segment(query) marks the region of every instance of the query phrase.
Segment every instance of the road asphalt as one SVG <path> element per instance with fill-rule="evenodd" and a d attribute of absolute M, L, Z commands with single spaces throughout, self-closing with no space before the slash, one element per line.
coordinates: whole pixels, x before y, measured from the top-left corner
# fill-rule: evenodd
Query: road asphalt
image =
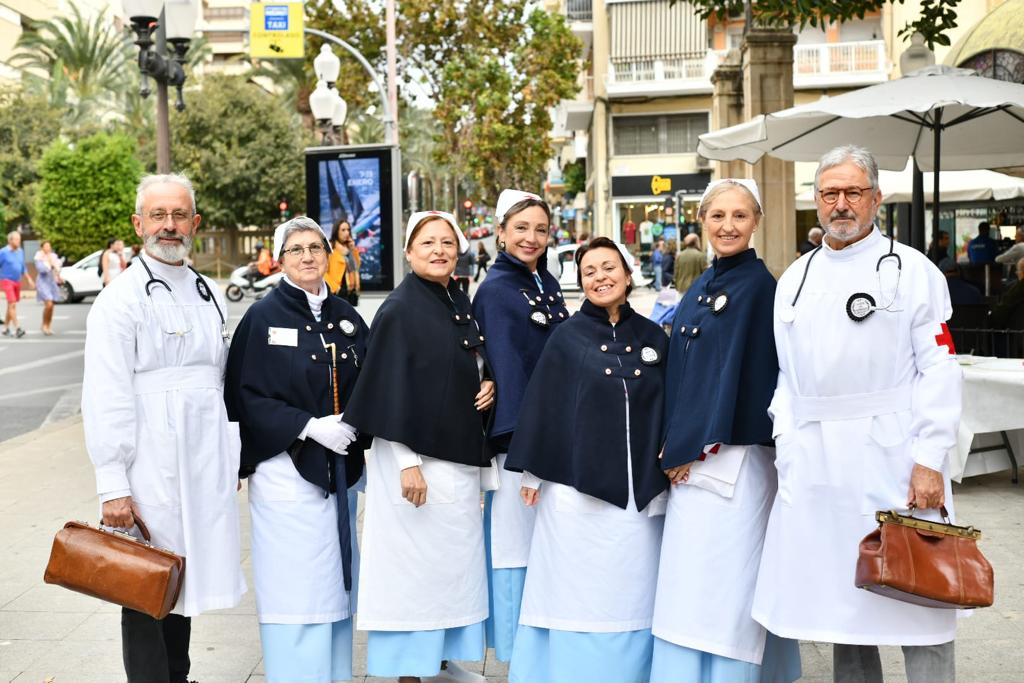
<path fill-rule="evenodd" d="M 54 326 L 59 335 L 49 340 L 31 334 L 24 339 L 0 344 L 0 504 L 0 683 L 107 683 L 124 681 L 120 653 L 119 608 L 41 582 L 53 535 L 68 520 L 96 521 L 98 514 L 92 469 L 87 456 L 74 391 L 80 391 L 85 305 L 59 307 Z M 1024 488 L 1011 484 L 1008 471 L 970 479 L 954 488 L 959 521 L 975 525 L 985 533 L 981 547 L 996 569 L 996 604 L 960 621 L 957 649 L 958 681 L 1004 683 L 1022 681 L 1024 625 Z M 193 621 L 191 677 L 203 683 L 255 683 L 264 681 L 253 595 L 251 589 L 237 608 L 202 615 Z M 824 683 L 831 680 L 830 645 L 802 642 L 804 681 Z M 248 506 L 244 489 L 238 496 L 243 533 L 241 558 L 251 588 Z M 906 681 L 899 648 L 882 648 L 886 681 Z M 387 680 L 365 676 L 365 635 L 357 632 L 354 654 L 356 681 L 382 683 Z M 489 658 L 482 669 L 490 683 L 506 681 L 506 667 Z M 632 304 L 641 313 L 650 312 L 654 293 L 636 292 Z M 382 299 L 366 295 L 359 307 L 368 321 Z M 23 410 L 20 427 L 9 421 L 10 410 Z M 22 308 L 29 319 L 38 312 L 31 303 Z"/>

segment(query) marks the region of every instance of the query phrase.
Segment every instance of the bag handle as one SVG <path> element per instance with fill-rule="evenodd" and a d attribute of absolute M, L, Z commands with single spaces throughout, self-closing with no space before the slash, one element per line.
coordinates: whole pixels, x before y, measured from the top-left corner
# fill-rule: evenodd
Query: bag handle
<path fill-rule="evenodd" d="M 944 505 L 940 505 L 939 510 L 940 514 L 946 524 L 951 524 L 951 523 L 947 509 Z M 910 516 L 913 517 L 913 512 L 918 509 L 916 504 L 912 504 L 909 506 Z"/>
<path fill-rule="evenodd" d="M 132 515 L 135 526 L 138 528 L 143 538 L 147 543 L 151 542 L 151 536 L 147 526 L 141 518 L 133 510 Z M 101 518 L 99 525 L 101 527 L 105 526 Z M 126 533 L 118 530 L 114 529 L 114 533 Z"/>

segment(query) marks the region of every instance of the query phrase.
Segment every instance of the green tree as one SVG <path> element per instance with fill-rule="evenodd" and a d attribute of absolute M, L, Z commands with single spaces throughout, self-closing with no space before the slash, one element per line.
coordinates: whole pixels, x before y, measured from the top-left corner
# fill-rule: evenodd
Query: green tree
<path fill-rule="evenodd" d="M 279 218 L 278 202 L 287 201 L 293 213 L 304 211 L 304 149 L 311 141 L 298 124 L 296 115 L 282 106 L 277 98 L 241 76 L 210 76 L 203 79 L 199 87 L 186 93 L 189 104 L 184 112 L 171 112 L 173 166 L 188 175 L 195 184 L 200 213 L 204 214 L 205 224 L 218 228 L 232 228 L 251 225 L 269 226 Z"/>
<path fill-rule="evenodd" d="M 719 17 L 742 15 L 749 3 L 754 22 L 764 26 L 823 26 L 830 22 L 841 22 L 855 18 L 863 18 L 867 12 L 880 11 L 889 0 L 687 0 L 699 9 L 701 17 L 705 19 L 713 15 Z M 915 32 L 922 33 L 928 46 L 933 49 L 935 45 L 950 45 L 948 31 L 956 27 L 956 8 L 961 0 L 920 0 L 920 18 L 905 25 L 898 35 L 908 37 Z M 891 0 L 902 5 L 905 0 Z"/>
<path fill-rule="evenodd" d="M 526 0 L 455 0 L 438 4 L 435 0 L 404 0 L 397 7 L 398 70 L 402 97 L 409 103 L 422 93 L 438 104 L 433 115 L 439 126 L 434 163 L 445 162 L 463 182 L 485 196 L 493 196 L 502 185 L 517 184 L 536 187 L 551 149 L 547 134 L 551 123 L 547 109 L 575 93 L 581 47 L 561 15 L 545 12 Z M 338 8 L 329 0 L 307 2 L 307 25 L 344 37 L 382 72 L 385 60 L 383 15 L 371 0 L 350 0 Z M 369 90 L 368 80 L 356 61 L 341 54 L 342 70 L 337 87 L 354 111 L 379 105 L 379 94 Z M 319 45 L 314 41 L 309 57 L 314 57 Z"/>
<path fill-rule="evenodd" d="M 133 48 L 127 34 L 117 29 L 106 13 L 101 13 L 89 21 L 73 3 L 70 15 L 30 24 L 16 44 L 18 51 L 10 61 L 24 70 L 29 87 L 48 95 L 52 104 L 66 108 L 66 122 L 72 125 L 86 122 L 112 109 L 118 94 L 132 86 Z"/>
<path fill-rule="evenodd" d="M 41 97 L 31 95 L 19 90 L 10 88 L 0 90 L 0 200 L 6 209 L 0 225 L 8 229 L 29 222 L 34 202 L 34 195 L 39 177 L 40 160 L 44 151 L 60 133 L 60 111 Z"/>
<path fill-rule="evenodd" d="M 135 142 L 124 134 L 99 133 L 80 140 L 73 145 L 57 140 L 49 146 L 42 157 L 39 186 L 32 224 L 43 237 L 52 241 L 56 249 L 72 259 L 78 259 L 103 246 L 108 238 L 134 239 L 134 230 L 130 218 L 134 210 L 135 188 L 143 169 L 135 157 Z"/>

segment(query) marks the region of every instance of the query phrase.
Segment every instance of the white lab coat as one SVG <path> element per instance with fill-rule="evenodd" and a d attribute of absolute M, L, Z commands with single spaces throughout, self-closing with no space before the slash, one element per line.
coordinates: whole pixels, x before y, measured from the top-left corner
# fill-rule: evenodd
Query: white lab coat
<path fill-rule="evenodd" d="M 688 483 L 673 486 L 670 492 L 660 562 L 652 632 L 658 638 L 677 645 L 760 665 L 764 651 L 766 632 L 750 615 L 765 529 L 776 489 L 773 450 L 765 447 L 725 445 L 705 462 L 694 462 Z M 698 483 L 702 466 L 717 464 L 714 459 L 733 460 L 740 469 L 703 486 Z"/>
<path fill-rule="evenodd" d="M 530 546 L 536 515 L 535 507 L 525 506 L 520 497 L 520 482 L 521 474 L 503 469 L 508 454 L 502 453 L 496 457 L 496 464 L 500 485 L 494 492 L 491 502 L 490 532 L 492 568 L 497 569 L 504 569 L 526 567 L 529 556 Z"/>
<path fill-rule="evenodd" d="M 903 262 L 899 278 L 892 258 L 879 266 L 879 258 L 890 250 L 889 240 L 876 229 L 866 238 L 837 252 L 825 245 L 811 264 L 797 306 L 791 304 L 811 255 L 802 256 L 780 279 L 775 302 L 775 335 L 780 363 L 779 382 L 769 411 L 773 418 L 779 486 L 768 526 L 752 613 L 769 630 L 783 637 L 851 644 L 924 645 L 945 643 L 955 638 L 956 612 L 912 605 L 855 588 L 854 577 L 859 541 L 876 527 L 876 510 L 905 510 L 912 468 L 915 462 L 945 473 L 946 506 L 953 512 L 946 455 L 955 442 L 960 411 L 962 373 L 951 350 L 943 323 L 951 314 L 948 289 L 940 272 L 923 254 L 897 243 L 894 249 Z M 891 311 L 878 310 L 861 322 L 852 321 L 845 310 L 850 295 L 867 291 L 883 307 L 895 296 Z M 926 516 L 937 520 L 936 511 L 927 511 Z"/>
<path fill-rule="evenodd" d="M 240 543 L 236 491 L 240 449 L 237 427 L 228 423 L 223 398 L 223 371 L 228 349 L 214 304 L 199 297 L 195 275 L 183 266 L 174 268 L 145 256 L 156 278 L 164 280 L 173 292 L 158 284 L 151 285 L 151 297 L 144 290 L 149 277 L 141 263 L 136 263 L 99 293 L 87 319 L 82 409 L 88 454 L 94 465 L 101 502 L 130 494 L 151 532 L 153 544 L 186 556 L 185 579 L 174 613 L 186 616 L 237 605 L 246 588 L 240 565 Z M 216 284 L 206 278 L 206 284 L 226 315 L 226 306 Z"/>
<path fill-rule="evenodd" d="M 454 628 L 479 623 L 488 616 L 487 572 L 484 553 L 481 502 L 481 468 L 441 460 L 416 453 L 401 443 L 375 438 L 372 449 L 367 453 L 366 492 L 358 601 L 357 628 L 361 630 L 392 631 L 416 631 Z M 400 474 L 402 469 L 418 465 L 427 484 L 426 504 L 417 508 L 402 497 Z"/>

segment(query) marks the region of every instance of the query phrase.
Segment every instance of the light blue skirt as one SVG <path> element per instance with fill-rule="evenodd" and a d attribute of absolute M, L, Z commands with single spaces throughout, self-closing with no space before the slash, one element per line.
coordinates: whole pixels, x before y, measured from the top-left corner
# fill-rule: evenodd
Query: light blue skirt
<path fill-rule="evenodd" d="M 799 679 L 802 675 L 798 642 L 790 639 L 782 639 L 768 632 L 762 664 L 758 665 L 705 652 L 674 644 L 655 637 L 650 683 L 677 683 L 682 680 L 691 683 L 791 683 Z"/>
<path fill-rule="evenodd" d="M 359 577 L 360 556 L 357 532 L 358 487 L 365 480 L 365 473 L 362 479 L 354 486 L 347 491 L 347 497 L 349 516 L 351 545 L 352 549 L 351 571 L 352 579 L 351 589 L 349 593 L 351 614 L 357 614 L 357 601 Z"/>
<path fill-rule="evenodd" d="M 575 632 L 519 625 L 508 679 L 509 683 L 648 683 L 650 677 L 653 641 L 650 629 L 623 632 L 603 633 Z"/>
<path fill-rule="evenodd" d="M 485 496 L 484 521 L 485 547 L 487 565 L 489 570 L 488 583 L 489 615 L 485 623 L 487 646 L 495 649 L 495 656 L 499 661 L 508 662 L 512 656 L 515 637 L 518 626 L 526 575 L 526 567 L 495 569 L 491 567 L 491 508 L 494 492 L 488 492 Z"/>
<path fill-rule="evenodd" d="M 337 622 L 316 624 L 259 624 L 266 681 L 270 683 L 331 683 L 337 681 L 348 681 L 352 679 L 352 618 Z"/>
<path fill-rule="evenodd" d="M 484 621 L 474 624 L 455 628 L 421 631 L 368 631 L 367 660 L 368 674 L 372 676 L 389 677 L 412 676 L 433 676 L 439 673 L 442 660 L 473 661 L 482 661 L 484 657 Z"/>

